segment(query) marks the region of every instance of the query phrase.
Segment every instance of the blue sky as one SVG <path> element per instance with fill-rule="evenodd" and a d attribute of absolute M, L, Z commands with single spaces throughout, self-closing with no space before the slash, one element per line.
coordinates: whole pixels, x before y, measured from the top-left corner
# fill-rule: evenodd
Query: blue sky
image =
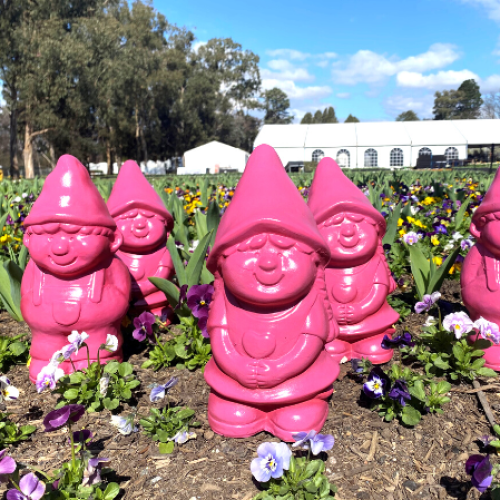
<path fill-rule="evenodd" d="M 296 121 L 306 112 L 332 105 L 341 121 L 351 112 L 362 121 L 391 120 L 402 111 L 413 109 L 421 117 L 431 117 L 434 91 L 457 88 L 464 79 L 476 78 L 483 94 L 500 91 L 500 0 L 327 0 L 257 0 L 242 2 L 231 0 L 154 0 L 154 5 L 172 23 L 192 29 L 200 43 L 215 37 L 229 37 L 260 56 L 261 74 L 264 88 L 280 87 L 288 94 Z"/>

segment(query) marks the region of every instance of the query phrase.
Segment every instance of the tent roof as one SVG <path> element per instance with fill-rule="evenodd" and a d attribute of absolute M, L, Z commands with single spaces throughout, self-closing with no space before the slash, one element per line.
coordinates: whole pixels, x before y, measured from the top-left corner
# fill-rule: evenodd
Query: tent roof
<path fill-rule="evenodd" d="M 305 147 L 309 148 L 314 147 L 332 147 L 355 146 L 357 144 L 355 123 L 348 123 L 346 124 L 320 124 L 307 127 L 307 133 L 305 139 Z"/>
<path fill-rule="evenodd" d="M 247 152 L 238 148 L 222 143 L 218 141 L 213 141 L 189 150 L 185 151 L 184 155 L 196 152 L 196 153 L 210 150 L 228 150 L 228 149 L 241 152 L 241 153 L 248 154 Z"/>
<path fill-rule="evenodd" d="M 500 144 L 500 120 L 492 119 L 477 119 L 475 120 L 445 120 L 441 121 L 427 120 L 411 122 L 374 122 L 331 124 L 320 124 L 264 125 L 255 140 L 254 147 L 264 143 L 276 148 L 322 148 L 386 146 L 433 146 L 437 145 L 450 146 L 459 145 Z"/>

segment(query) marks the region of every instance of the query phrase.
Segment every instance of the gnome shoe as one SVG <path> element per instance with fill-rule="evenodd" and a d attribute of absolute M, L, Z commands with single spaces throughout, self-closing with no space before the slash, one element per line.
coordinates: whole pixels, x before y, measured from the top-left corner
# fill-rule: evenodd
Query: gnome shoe
<path fill-rule="evenodd" d="M 484 349 L 485 353 L 483 357 L 485 360 L 485 367 L 492 369 L 500 373 L 500 345 L 493 345 Z"/>
<path fill-rule="evenodd" d="M 374 336 L 368 337 L 352 344 L 352 358 L 357 359 L 366 358 L 374 364 L 382 364 L 391 360 L 393 356 L 393 349 L 386 349 L 382 348 L 381 344 L 385 335 L 392 336 L 395 330 L 391 328 L 385 332 Z"/>
<path fill-rule="evenodd" d="M 293 442 L 292 433 L 313 430 L 319 432 L 322 428 L 328 416 L 329 405 L 324 399 L 313 399 L 312 400 L 293 405 L 283 407 L 273 411 L 268 414 L 265 430 L 280 438 L 283 441 Z"/>
<path fill-rule="evenodd" d="M 265 429 L 266 414 L 262 411 L 250 406 L 241 403 L 228 400 L 216 394 L 212 391 L 209 396 L 208 407 L 208 419 L 210 426 L 214 432 L 232 438 L 242 438 L 249 437 Z"/>
<path fill-rule="evenodd" d="M 339 339 L 335 339 L 335 340 L 325 345 L 325 348 L 327 352 L 337 363 L 350 361 L 352 357 L 352 346 L 350 343 L 343 341 Z"/>

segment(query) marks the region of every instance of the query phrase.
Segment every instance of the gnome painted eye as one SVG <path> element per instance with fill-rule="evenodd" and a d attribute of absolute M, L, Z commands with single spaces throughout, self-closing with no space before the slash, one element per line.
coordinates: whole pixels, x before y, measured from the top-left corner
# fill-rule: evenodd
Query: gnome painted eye
<path fill-rule="evenodd" d="M 346 218 L 352 222 L 359 223 L 363 221 L 366 218 L 362 215 L 351 213 L 350 213 L 346 215 Z"/>
<path fill-rule="evenodd" d="M 291 238 L 279 235 L 270 235 L 270 240 L 273 245 L 281 249 L 287 249 L 291 248 L 295 245 L 295 241 Z"/>

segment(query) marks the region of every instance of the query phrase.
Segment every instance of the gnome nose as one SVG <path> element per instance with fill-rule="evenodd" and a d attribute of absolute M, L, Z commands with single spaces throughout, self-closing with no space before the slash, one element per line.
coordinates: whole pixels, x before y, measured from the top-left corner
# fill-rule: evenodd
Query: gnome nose
<path fill-rule="evenodd" d="M 65 255 L 68 253 L 69 249 L 69 245 L 66 239 L 56 239 L 52 244 L 51 249 L 54 255 L 61 256 Z"/>
<path fill-rule="evenodd" d="M 272 272 L 277 267 L 278 263 L 277 257 L 272 254 L 265 254 L 260 257 L 258 263 L 259 267 L 264 271 L 268 272 Z"/>
<path fill-rule="evenodd" d="M 135 220 L 134 226 L 138 229 L 143 229 L 146 227 L 147 223 L 147 222 L 145 219 L 141 218 L 136 221 Z"/>
<path fill-rule="evenodd" d="M 343 236 L 350 237 L 354 235 L 355 231 L 354 225 L 352 224 L 343 224 L 341 229 L 341 233 Z"/>

